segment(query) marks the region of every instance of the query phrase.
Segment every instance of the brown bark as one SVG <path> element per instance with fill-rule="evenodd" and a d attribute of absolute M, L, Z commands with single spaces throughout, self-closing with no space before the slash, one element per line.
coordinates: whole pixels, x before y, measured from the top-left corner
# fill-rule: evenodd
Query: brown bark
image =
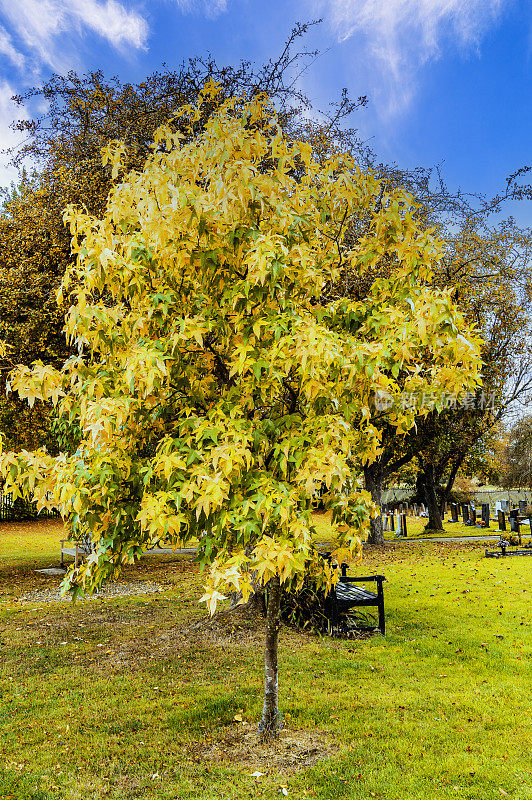
<path fill-rule="evenodd" d="M 457 474 L 464 460 L 467 451 L 459 451 L 454 459 L 445 488 L 442 493 L 440 504 L 441 511 L 443 516 L 443 509 L 446 502 L 451 502 L 451 494 Z"/>
<path fill-rule="evenodd" d="M 364 469 L 365 484 L 366 490 L 370 492 L 372 500 L 378 505 L 380 513 L 382 494 L 382 478 L 380 470 L 373 464 Z M 380 545 L 384 545 L 384 540 L 382 512 L 378 516 L 370 520 L 370 532 L 368 538 L 368 543 Z"/>
<path fill-rule="evenodd" d="M 425 497 L 429 516 L 425 530 L 440 531 L 444 531 L 440 506 L 438 502 L 436 488 L 434 473 L 434 468 L 432 464 L 426 464 L 421 473 L 421 483 Z"/>
<path fill-rule="evenodd" d="M 262 741 L 276 737 L 282 725 L 278 707 L 278 644 L 280 621 L 281 586 L 279 576 L 270 579 L 267 588 L 267 616 L 265 654 L 265 691 L 262 718 L 259 724 L 259 730 Z"/>

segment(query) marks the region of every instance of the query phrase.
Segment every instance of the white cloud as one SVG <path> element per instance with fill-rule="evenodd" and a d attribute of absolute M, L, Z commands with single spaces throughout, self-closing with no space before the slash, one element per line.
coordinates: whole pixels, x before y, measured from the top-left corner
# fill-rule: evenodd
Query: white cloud
<path fill-rule="evenodd" d="M 24 66 L 24 56 L 16 50 L 8 33 L 1 25 L 0 27 L 0 55 L 5 55 L 11 60 L 13 64 L 19 68 Z"/>
<path fill-rule="evenodd" d="M 356 64 L 363 70 L 364 79 L 373 74 L 375 94 L 387 112 L 403 110 L 409 103 L 415 91 L 416 73 L 428 61 L 441 55 L 443 47 L 469 48 L 478 46 L 485 31 L 495 20 L 508 0 L 319 0 L 318 4 L 333 29 L 339 41 L 353 39 L 352 46 L 357 48 Z"/>
<path fill-rule="evenodd" d="M 146 20 L 135 11 L 126 9 L 123 5 L 115 0 L 108 0 L 104 3 L 96 0 L 71 0 L 68 6 L 72 14 L 88 27 L 101 36 L 108 39 L 111 44 L 115 47 L 131 46 L 138 49 L 144 47 L 147 39 L 148 27 Z"/>
<path fill-rule="evenodd" d="M 11 181 L 17 181 L 18 175 L 18 171 L 14 167 L 7 165 L 10 159 L 10 155 L 4 151 L 20 144 L 24 137 L 23 133 L 11 129 L 10 126 L 14 119 L 28 119 L 27 113 L 23 107 L 15 106 L 11 98 L 16 92 L 10 84 L 5 81 L 0 83 L 0 186 L 8 186 Z"/>
<path fill-rule="evenodd" d="M 63 71 L 71 66 L 70 48 L 65 46 L 65 37 L 71 37 L 73 31 L 81 36 L 87 31 L 93 32 L 105 39 L 114 47 L 118 49 L 133 48 L 137 49 L 145 47 L 148 34 L 148 26 L 146 21 L 137 11 L 127 8 L 116 0 L 16 0 L 0 0 L 0 10 L 16 36 L 40 61 L 59 71 Z"/>
<path fill-rule="evenodd" d="M 227 10 L 227 0 L 175 0 L 176 3 L 183 12 L 188 13 L 199 13 L 204 15 L 209 18 L 215 18 L 219 15 Z"/>

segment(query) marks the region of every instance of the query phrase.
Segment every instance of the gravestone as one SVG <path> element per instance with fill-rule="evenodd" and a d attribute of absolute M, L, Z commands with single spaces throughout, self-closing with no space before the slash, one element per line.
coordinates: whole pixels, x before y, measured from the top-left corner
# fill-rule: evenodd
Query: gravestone
<path fill-rule="evenodd" d="M 469 521 L 470 517 L 470 509 L 469 505 L 464 503 L 462 506 L 462 515 L 463 523 L 465 523 Z"/>
<path fill-rule="evenodd" d="M 525 500 L 519 500 L 519 511 L 520 515 L 525 515 L 527 510 L 527 501 Z"/>
<path fill-rule="evenodd" d="M 506 499 L 500 500 L 502 509 L 507 515 L 509 511 L 509 501 Z"/>
<path fill-rule="evenodd" d="M 499 531 L 506 531 L 506 524 L 505 515 L 504 511 L 500 510 L 497 511 Z"/>
<path fill-rule="evenodd" d="M 489 503 L 482 503 L 482 520 L 483 526 L 489 528 L 490 526 L 490 508 Z"/>
<path fill-rule="evenodd" d="M 477 514 L 476 510 L 474 506 L 472 506 L 470 510 L 470 520 L 472 525 L 476 525 L 476 518 Z"/>
<path fill-rule="evenodd" d="M 520 532 L 520 527 L 519 520 L 517 516 L 513 516 L 515 517 L 510 517 L 510 528 L 511 532 L 519 534 Z"/>
<path fill-rule="evenodd" d="M 393 510 L 390 514 L 389 518 L 390 522 L 390 531 L 394 532 L 395 530 L 395 523 Z"/>
<path fill-rule="evenodd" d="M 457 523 L 458 521 L 458 516 L 459 508 L 457 504 L 452 502 L 451 507 L 451 514 L 452 522 Z"/>
<path fill-rule="evenodd" d="M 405 514 L 401 514 L 401 533 L 403 537 L 407 537 L 407 515 Z"/>

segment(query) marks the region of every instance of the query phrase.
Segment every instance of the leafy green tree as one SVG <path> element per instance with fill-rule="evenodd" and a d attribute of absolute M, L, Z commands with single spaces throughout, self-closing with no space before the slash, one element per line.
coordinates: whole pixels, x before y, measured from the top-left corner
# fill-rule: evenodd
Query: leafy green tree
<path fill-rule="evenodd" d="M 379 451 L 379 434 L 369 409 L 377 392 L 434 392 L 439 405 L 447 394 L 478 384 L 478 343 L 446 292 L 431 287 L 432 267 L 441 245 L 415 223 L 411 197 L 399 190 L 384 194 L 374 175 L 362 173 L 347 154 L 316 161 L 309 143 L 287 140 L 267 99 L 227 100 L 204 122 L 204 105 L 212 106 L 220 90 L 212 81 L 196 103 L 178 111 L 178 122 L 157 129 L 153 150 L 142 170 L 124 171 L 127 155 L 124 143 L 113 143 L 105 153 L 116 181 L 100 219 L 72 206 L 66 213 L 76 260 L 66 273 L 62 288 L 75 299 L 66 317 L 67 332 L 78 351 L 58 370 L 39 362 L 14 372 L 11 387 L 31 404 L 51 399 L 60 418 L 78 425 L 81 439 L 76 451 L 53 458 L 46 451 L 2 455 L 0 471 L 13 492 L 33 493 L 41 506 L 57 505 L 76 537 L 91 534 L 95 552 L 65 578 L 64 591 L 89 592 L 155 542 L 181 545 L 198 536 L 198 559 L 209 568 L 203 599 L 212 613 L 227 594 L 240 591 L 245 602 L 257 582 L 268 589 L 264 708 L 260 727 L 266 737 L 279 729 L 277 651 L 281 586 L 309 577 L 327 592 L 335 575 L 313 545 L 312 504 L 326 485 L 325 504 L 331 510 L 338 557 L 356 556 L 372 510 L 370 496 L 356 487 L 364 467 Z M 382 258 L 390 264 L 387 277 L 373 282 L 362 303 L 343 297 L 323 302 L 325 286 L 338 279 L 346 263 L 361 274 Z M 349 222 L 369 215 L 369 225 L 352 250 L 343 246 Z M 407 431 L 415 420 L 415 411 L 397 409 L 387 415 L 396 429 Z M 426 348 L 432 353 L 431 367 L 420 371 L 418 353 Z"/>

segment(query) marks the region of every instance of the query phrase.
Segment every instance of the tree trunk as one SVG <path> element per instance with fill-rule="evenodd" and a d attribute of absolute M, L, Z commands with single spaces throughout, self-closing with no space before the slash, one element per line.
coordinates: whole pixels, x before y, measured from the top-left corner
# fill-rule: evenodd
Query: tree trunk
<path fill-rule="evenodd" d="M 466 452 L 459 451 L 452 465 L 446 485 L 442 493 L 441 501 L 440 505 L 443 513 L 443 506 L 445 502 L 451 502 L 451 494 L 457 474 L 465 458 Z"/>
<path fill-rule="evenodd" d="M 267 620 L 265 654 L 265 692 L 262 719 L 259 724 L 259 730 L 262 741 L 276 737 L 282 725 L 278 707 L 278 644 L 280 621 L 280 610 L 281 590 L 279 577 L 275 576 L 268 581 L 267 592 Z"/>
<path fill-rule="evenodd" d="M 383 545 L 384 541 L 382 514 L 380 511 L 382 494 L 382 478 L 380 470 L 373 464 L 364 468 L 365 485 L 366 490 L 370 492 L 372 500 L 379 506 L 379 515 L 370 520 L 370 532 L 368 538 L 368 543 L 372 544 Z"/>
<path fill-rule="evenodd" d="M 428 510 L 428 522 L 424 530 L 444 531 L 440 507 L 438 502 L 434 474 L 434 468 L 432 464 L 428 464 L 423 469 L 421 475 L 421 484 L 423 488 Z"/>

